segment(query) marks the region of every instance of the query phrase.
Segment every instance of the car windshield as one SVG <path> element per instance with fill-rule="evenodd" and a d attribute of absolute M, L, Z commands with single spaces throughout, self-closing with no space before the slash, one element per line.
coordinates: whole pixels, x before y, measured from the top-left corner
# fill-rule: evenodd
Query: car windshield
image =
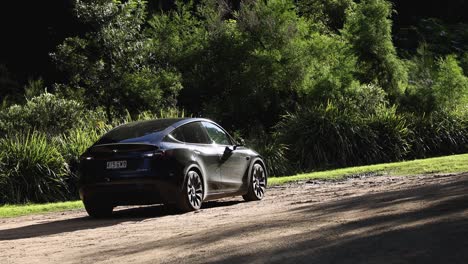
<path fill-rule="evenodd" d="M 95 145 L 118 143 L 143 142 L 151 142 L 158 133 L 168 127 L 183 119 L 159 119 L 157 120 L 153 120 L 133 122 L 122 125 L 110 131 L 103 136 Z"/>

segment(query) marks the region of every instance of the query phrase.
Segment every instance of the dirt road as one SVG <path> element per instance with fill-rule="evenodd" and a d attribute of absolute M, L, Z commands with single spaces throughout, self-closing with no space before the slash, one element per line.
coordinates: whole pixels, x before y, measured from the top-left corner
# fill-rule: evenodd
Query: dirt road
<path fill-rule="evenodd" d="M 118 209 L 113 219 L 99 220 L 88 218 L 83 210 L 72 211 L 7 219 L 0 219 L 0 263 L 211 263 L 215 262 L 232 263 L 468 263 L 468 173 L 455 175 L 437 175 L 405 177 L 376 176 L 372 177 L 358 177 L 339 182 L 304 182 L 269 189 L 265 201 L 247 203 L 237 198 L 208 203 L 200 212 L 177 215 L 172 214 L 160 206 Z"/>

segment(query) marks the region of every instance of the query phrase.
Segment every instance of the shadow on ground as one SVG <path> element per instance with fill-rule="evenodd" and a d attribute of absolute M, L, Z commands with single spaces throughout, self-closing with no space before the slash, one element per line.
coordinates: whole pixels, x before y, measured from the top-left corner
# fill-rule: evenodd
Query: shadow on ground
<path fill-rule="evenodd" d="M 113 257 L 138 256 L 157 251 L 191 252 L 182 259 L 189 259 L 194 263 L 426 263 L 468 263 L 468 177 L 460 177 L 454 181 L 444 184 L 433 184 L 396 191 L 391 191 L 341 199 L 336 201 L 303 205 L 283 212 L 278 215 L 270 215 L 257 221 L 245 219 L 244 224 L 235 224 L 219 226 L 191 233 L 190 236 L 175 236 L 165 240 L 142 241 L 130 247 L 113 248 Z M 90 259 L 96 259 L 100 253 L 91 253 L 86 256 Z M 264 239 L 263 235 L 269 233 L 278 234 Z"/>
<path fill-rule="evenodd" d="M 180 214 L 179 212 L 170 207 L 159 205 L 152 206 L 134 207 L 122 209 L 118 209 L 113 212 L 112 217 L 101 219 L 94 219 L 88 216 L 55 221 L 49 221 L 42 223 L 4 230 L 0 230 L 0 241 L 5 240 L 11 240 L 36 237 L 52 235 L 68 232 L 112 226 L 127 221 L 140 221 L 151 218 L 156 218 L 171 215 Z M 203 208 L 210 208 L 230 206 L 242 202 L 240 201 L 210 201 L 203 204 Z"/>
<path fill-rule="evenodd" d="M 317 232 L 302 233 L 279 238 L 275 241 L 267 241 L 278 246 L 264 252 L 245 253 L 240 250 L 224 258 L 215 260 L 227 263 L 242 263 L 261 260 L 270 263 L 468 263 L 468 176 L 453 182 L 442 185 L 435 184 L 411 189 L 366 195 L 358 197 L 342 199 L 338 201 L 300 207 L 291 210 L 291 222 L 295 221 L 293 215 L 297 214 L 305 216 L 308 221 L 320 223 L 324 221 L 332 221 L 352 212 L 364 215 L 356 220 L 340 222 Z M 263 227 L 265 233 L 279 226 L 274 224 Z M 399 207 L 403 208 L 411 203 L 417 207 L 407 210 L 395 210 Z M 303 225 L 304 218 L 297 217 L 297 222 L 292 224 Z M 255 244 L 244 245 L 244 248 L 255 247 Z M 218 233 L 218 237 L 225 237 L 223 233 Z M 419 203 L 427 206 L 418 207 Z M 291 243 L 280 243 L 287 240 Z"/>
<path fill-rule="evenodd" d="M 174 232 L 168 237 L 161 240 L 157 237 L 133 241 L 130 247 L 128 243 L 116 243 L 109 251 L 91 250 L 79 257 L 85 260 L 89 259 L 91 264 L 94 260 L 111 258 L 136 259 L 144 255 L 149 258 L 158 253 L 167 252 L 174 262 L 211 263 L 425 263 L 468 263 L 468 174 L 451 177 L 439 184 L 436 180 L 406 189 L 367 194 L 359 196 L 334 196 L 337 200 L 325 202 L 295 202 L 297 196 L 273 205 L 274 214 L 269 211 L 261 211 L 256 205 L 242 210 L 258 210 L 248 217 L 233 210 L 221 211 L 229 217 L 222 223 L 218 221 L 217 215 L 207 219 L 204 215 L 187 215 L 188 219 L 199 224 L 186 227 L 175 219 Z M 163 217 L 174 213 L 161 206 L 151 206 L 117 211 L 111 219 L 97 220 L 86 217 L 49 222 L 7 230 L 0 230 L 0 240 L 11 240 L 49 235 L 115 225 L 124 221 L 138 221 L 150 218 Z M 206 203 L 204 208 L 227 207 L 241 201 L 221 201 Z"/>

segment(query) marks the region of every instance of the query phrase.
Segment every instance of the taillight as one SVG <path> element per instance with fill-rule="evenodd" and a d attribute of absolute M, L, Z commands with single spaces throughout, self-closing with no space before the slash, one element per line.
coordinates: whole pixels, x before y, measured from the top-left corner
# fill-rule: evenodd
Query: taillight
<path fill-rule="evenodd" d="M 80 160 L 92 160 L 95 158 L 92 156 L 84 155 L 80 157 Z"/>
<path fill-rule="evenodd" d="M 167 153 L 163 150 L 158 150 L 150 153 L 146 153 L 142 155 L 143 157 L 152 158 L 157 158 L 164 157 L 166 154 Z"/>

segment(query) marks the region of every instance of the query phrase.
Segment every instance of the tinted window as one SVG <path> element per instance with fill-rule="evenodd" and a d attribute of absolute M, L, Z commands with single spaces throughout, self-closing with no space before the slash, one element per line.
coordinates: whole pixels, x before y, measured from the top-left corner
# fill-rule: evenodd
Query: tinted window
<path fill-rule="evenodd" d="M 189 143 L 193 143 L 210 144 L 211 142 L 208 137 L 203 126 L 202 126 L 200 122 L 194 122 L 182 126 L 176 129 L 171 133 L 172 137 L 173 137 L 178 140 L 181 141 Z"/>
<path fill-rule="evenodd" d="M 182 132 L 183 131 L 182 127 L 176 129 L 167 136 L 171 139 L 173 138 L 179 141 L 184 142 L 185 142 L 185 140 L 184 136 Z"/>
<path fill-rule="evenodd" d="M 205 127 L 207 132 L 209 136 L 216 144 L 225 145 L 231 145 L 231 141 L 228 136 L 221 128 L 216 125 L 212 123 L 207 122 L 203 122 L 203 126 Z"/>
<path fill-rule="evenodd" d="M 101 138 L 95 145 L 103 144 L 116 143 L 128 141 L 150 141 L 154 137 L 156 133 L 163 130 L 173 124 L 181 120 L 182 119 L 160 119 L 156 120 L 152 120 L 135 122 L 128 123 L 120 126 L 110 131 Z"/>

